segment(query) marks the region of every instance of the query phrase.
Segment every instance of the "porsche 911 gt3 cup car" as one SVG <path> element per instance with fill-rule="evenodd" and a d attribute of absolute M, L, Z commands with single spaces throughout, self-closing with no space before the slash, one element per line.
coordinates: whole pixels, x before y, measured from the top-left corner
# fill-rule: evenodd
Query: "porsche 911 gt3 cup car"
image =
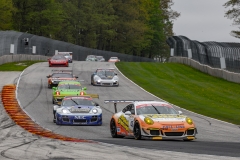
<path fill-rule="evenodd" d="M 92 85 L 107 86 L 119 86 L 119 79 L 117 75 L 114 70 L 115 69 L 109 68 L 111 69 L 97 69 L 91 76 L 91 83 Z"/>
<path fill-rule="evenodd" d="M 92 98 L 93 97 L 85 95 L 87 96 L 68 96 L 64 98 L 60 106 L 56 105 L 53 108 L 54 122 L 58 125 L 102 125 L 102 110 L 100 106 L 97 103 L 93 102 Z"/>
<path fill-rule="evenodd" d="M 111 136 L 114 138 L 128 136 L 132 136 L 138 140 L 143 138 L 152 139 L 156 139 L 160 140 L 165 139 L 180 139 L 188 141 L 196 139 L 197 129 L 195 124 L 191 118 L 181 114 L 181 111 L 177 112 L 170 104 L 164 102 L 156 101 L 127 101 L 109 100 L 105 100 L 105 104 L 110 102 L 115 104 L 115 111 L 116 113 L 116 107 L 117 103 L 129 103 L 122 111 L 118 112 L 113 115 L 110 121 L 110 128 Z"/>
<path fill-rule="evenodd" d="M 61 100 L 66 96 L 71 96 L 86 95 L 86 92 L 87 88 L 85 87 L 82 88 L 81 83 L 78 81 L 63 81 L 59 82 L 59 83 L 57 87 L 52 87 L 52 97 L 53 95 L 52 100 L 53 104 L 57 104 L 59 101 L 63 101 Z"/>

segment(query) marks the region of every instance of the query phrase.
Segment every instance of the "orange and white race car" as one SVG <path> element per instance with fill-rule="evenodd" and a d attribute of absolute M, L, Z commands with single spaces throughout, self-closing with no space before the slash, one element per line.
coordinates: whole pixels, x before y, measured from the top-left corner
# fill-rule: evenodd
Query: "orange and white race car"
<path fill-rule="evenodd" d="M 160 140 L 167 139 L 180 139 L 184 140 L 189 141 L 196 139 L 197 129 L 192 119 L 182 114 L 181 110 L 177 112 L 171 105 L 165 102 L 155 101 L 131 101 L 125 100 L 105 100 L 105 103 L 114 103 L 116 113 L 111 117 L 110 124 L 110 130 L 112 138 L 116 138 L 128 136 L 132 136 L 138 140 L 143 138 L 146 139 L 156 139 Z M 117 103 L 129 103 L 122 111 L 118 112 L 117 113 Z"/>

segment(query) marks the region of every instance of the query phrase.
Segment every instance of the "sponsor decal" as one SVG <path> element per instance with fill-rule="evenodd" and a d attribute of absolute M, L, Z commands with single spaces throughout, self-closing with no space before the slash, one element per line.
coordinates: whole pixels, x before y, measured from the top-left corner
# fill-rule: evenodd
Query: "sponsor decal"
<path fill-rule="evenodd" d="M 170 115 L 166 114 L 159 114 L 161 115 L 158 114 L 154 115 L 156 114 L 152 115 L 147 115 L 145 116 L 149 117 L 153 119 L 160 118 L 183 118 L 187 117 L 183 115 L 174 115 L 168 114 Z"/>
<path fill-rule="evenodd" d="M 128 120 L 123 116 L 125 115 L 121 115 L 118 120 L 118 124 L 120 124 L 126 131 L 130 131 L 129 130 Z"/>
<path fill-rule="evenodd" d="M 117 132 L 121 132 L 121 130 L 118 126 L 117 128 Z"/>
<path fill-rule="evenodd" d="M 85 116 L 75 116 L 75 119 L 85 119 Z"/>
<path fill-rule="evenodd" d="M 163 125 L 162 128 L 164 130 L 169 130 L 169 129 L 173 131 L 181 129 L 184 129 L 186 127 L 183 125 Z"/>

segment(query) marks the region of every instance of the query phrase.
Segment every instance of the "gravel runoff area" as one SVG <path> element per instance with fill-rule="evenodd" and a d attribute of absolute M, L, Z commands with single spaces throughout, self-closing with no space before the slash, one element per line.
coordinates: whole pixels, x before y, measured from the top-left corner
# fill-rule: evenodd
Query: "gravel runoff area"
<path fill-rule="evenodd" d="M 97 159 L 114 159 L 129 160 L 158 159 L 168 160 L 169 159 L 184 159 L 188 160 L 193 159 L 198 160 L 224 160 L 226 159 L 231 160 L 238 159 L 238 158 L 219 156 L 215 156 L 203 154 L 193 154 L 158 150 L 138 148 L 134 147 L 134 148 L 103 143 L 81 143 L 69 142 L 44 138 L 31 134 L 15 124 L 9 117 L 5 111 L 3 107 L 2 102 L 0 102 L 0 141 L 0 160 L 19 159 L 27 159 L 56 160 L 60 160 Z M 0 72 L 0 90 L 2 90 L 2 87 L 7 84 L 15 84 L 20 73 L 21 72 Z"/>

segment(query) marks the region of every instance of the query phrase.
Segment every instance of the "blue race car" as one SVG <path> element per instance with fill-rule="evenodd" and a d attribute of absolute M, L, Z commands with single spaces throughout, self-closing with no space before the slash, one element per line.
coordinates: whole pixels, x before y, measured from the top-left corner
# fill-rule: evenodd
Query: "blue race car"
<path fill-rule="evenodd" d="M 61 103 L 61 106 L 57 105 L 53 106 L 53 111 L 54 119 L 53 121 L 58 125 L 102 125 L 102 110 L 100 106 L 97 103 L 93 102 L 92 97 L 90 96 L 67 96 L 66 98 L 65 96 Z"/>

